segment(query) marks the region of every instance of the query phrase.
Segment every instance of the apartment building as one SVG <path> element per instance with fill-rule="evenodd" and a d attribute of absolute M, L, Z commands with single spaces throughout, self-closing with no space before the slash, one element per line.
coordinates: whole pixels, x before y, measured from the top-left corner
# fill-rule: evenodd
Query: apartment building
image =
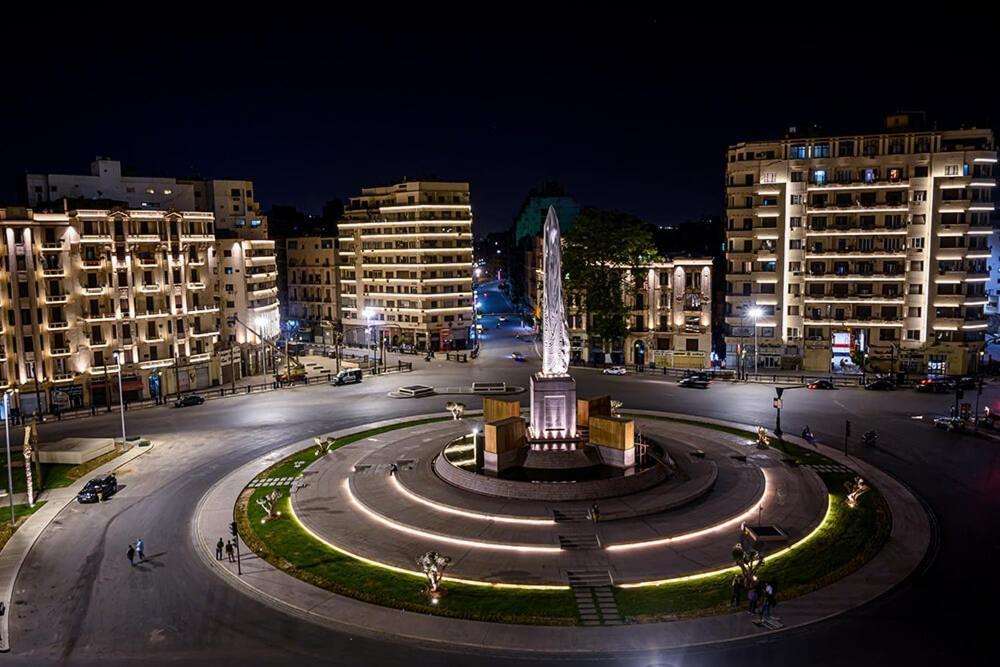
<path fill-rule="evenodd" d="M 0 341 L 0 386 L 17 389 L 22 414 L 118 402 L 117 374 L 120 369 L 125 400 L 164 397 L 174 393 L 218 384 L 222 378 L 216 346 L 220 335 L 219 311 L 212 289 L 216 262 L 213 215 L 207 212 L 112 209 L 82 209 L 51 213 L 35 212 L 26 208 L 0 209 L 0 252 L 3 258 L 0 268 Z"/>
<path fill-rule="evenodd" d="M 334 345 L 334 333 L 341 324 L 337 237 L 293 237 L 285 240 L 285 253 L 287 265 L 288 299 L 286 305 L 288 321 L 297 322 L 300 334 L 304 339 Z"/>
<path fill-rule="evenodd" d="M 244 375 L 273 372 L 276 350 L 273 346 L 281 334 L 277 280 L 278 275 L 275 252 L 275 241 L 264 239 L 249 239 L 234 237 L 226 237 L 218 240 L 217 246 L 219 267 L 217 285 L 219 302 L 222 312 L 222 330 L 226 347 L 241 350 Z"/>
<path fill-rule="evenodd" d="M 473 322 L 472 266 L 473 261 L 472 212 L 468 183 L 421 180 L 363 189 L 360 195 L 351 198 L 343 219 L 338 224 L 340 251 L 340 296 L 345 336 L 348 343 L 363 344 L 372 329 L 387 338 L 392 345 L 407 343 L 421 349 L 443 350 L 466 347 L 469 343 L 469 330 Z"/>
<path fill-rule="evenodd" d="M 588 333 L 591 326 L 583 310 L 583 303 L 571 294 L 567 296 L 567 323 L 569 328 L 571 362 L 577 364 L 630 364 L 677 368 L 708 368 L 712 360 L 712 257 L 679 257 L 666 261 L 652 263 L 642 268 L 643 282 L 638 291 L 629 279 L 623 286 L 624 300 L 629 309 L 627 337 L 622 341 L 613 341 L 607 347 L 598 336 Z M 544 292 L 544 278 L 541 237 L 537 237 L 534 285 L 529 291 L 532 300 L 529 305 L 541 304 Z"/>
<path fill-rule="evenodd" d="M 803 136 L 793 133 L 780 140 L 742 143 L 729 147 L 727 173 L 727 365 L 766 368 L 799 369 L 824 373 L 859 370 L 858 362 L 868 371 L 959 374 L 975 371 L 987 326 L 984 312 L 997 155 L 992 131 L 983 129 L 931 130 L 914 125 L 907 116 L 893 116 L 882 133 L 841 136 Z"/>

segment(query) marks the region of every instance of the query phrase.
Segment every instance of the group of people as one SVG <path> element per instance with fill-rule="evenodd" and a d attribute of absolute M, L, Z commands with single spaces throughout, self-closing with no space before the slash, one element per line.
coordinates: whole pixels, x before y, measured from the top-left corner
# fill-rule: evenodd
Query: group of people
<path fill-rule="evenodd" d="M 759 614 L 760 621 L 770 618 L 772 610 L 777 605 L 776 594 L 776 588 L 774 582 L 762 582 L 754 578 L 753 584 L 746 593 L 748 605 L 747 611 L 751 615 Z M 735 574 L 732 581 L 732 591 L 731 606 L 738 609 L 741 605 L 745 584 L 741 574 Z"/>
<path fill-rule="evenodd" d="M 127 552 L 127 557 L 131 565 L 134 566 L 137 557 L 139 562 L 145 561 L 144 543 L 142 539 L 138 538 L 135 544 L 129 544 Z"/>
<path fill-rule="evenodd" d="M 223 551 L 225 553 L 229 563 L 236 562 L 235 553 L 235 548 L 232 540 L 229 540 L 224 543 L 222 538 L 220 537 L 216 545 L 216 559 L 221 561 L 223 558 Z"/>

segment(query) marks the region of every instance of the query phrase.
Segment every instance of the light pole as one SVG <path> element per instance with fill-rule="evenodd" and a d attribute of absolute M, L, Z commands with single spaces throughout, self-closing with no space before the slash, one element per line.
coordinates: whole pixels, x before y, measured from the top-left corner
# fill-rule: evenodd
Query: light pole
<path fill-rule="evenodd" d="M 372 350 L 373 360 L 373 368 L 376 374 L 378 370 L 378 361 L 377 348 L 373 350 L 372 347 L 372 340 L 373 328 L 372 321 L 375 314 L 374 309 L 370 307 L 366 307 L 363 311 L 362 314 L 367 323 L 366 334 L 366 338 L 369 350 Z"/>
<path fill-rule="evenodd" d="M 123 351 L 116 351 L 111 355 L 117 366 L 120 407 L 121 420 L 122 438 L 122 447 L 125 447 L 126 440 L 125 417 L 124 413 L 125 409 L 122 380 L 121 367 L 125 359 L 125 355 Z"/>
<path fill-rule="evenodd" d="M 4 417 L 6 441 L 6 452 L 8 472 L 8 495 L 11 512 L 11 522 L 12 528 L 15 524 L 15 514 L 13 497 L 14 495 L 12 469 L 12 464 L 10 448 L 9 420 L 10 418 L 10 396 L 16 391 L 12 389 L 7 389 L 4 393 Z"/>
<path fill-rule="evenodd" d="M 748 314 L 754 322 L 754 364 L 755 378 L 758 373 L 758 320 L 764 312 L 759 306 L 754 306 L 749 309 Z"/>

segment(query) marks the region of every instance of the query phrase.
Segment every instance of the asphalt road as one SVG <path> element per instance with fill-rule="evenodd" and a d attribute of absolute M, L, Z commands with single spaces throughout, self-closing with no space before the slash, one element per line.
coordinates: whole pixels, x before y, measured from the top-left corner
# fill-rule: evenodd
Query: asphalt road
<path fill-rule="evenodd" d="M 189 546 L 189 523 L 197 501 L 215 481 L 234 468 L 273 449 L 318 433 L 392 417 L 443 410 L 442 399 L 392 400 L 384 394 L 402 383 L 421 382 L 441 386 L 500 379 L 522 386 L 539 363 L 531 344 L 513 338 L 518 326 L 510 320 L 497 329 L 493 318 L 486 317 L 481 358 L 469 364 L 417 359 L 413 374 L 366 379 L 362 385 L 339 387 L 314 386 L 218 400 L 187 409 L 157 408 L 128 414 L 128 432 L 155 438 L 157 445 L 120 476 L 125 488 L 108 503 L 67 507 L 34 546 L 18 579 L 11 625 L 13 650 L 3 661 L 12 664 L 223 664 L 234 661 L 252 664 L 500 665 L 554 661 L 529 655 L 509 656 L 462 655 L 443 650 L 367 639 L 331 631 L 285 615 L 242 595 L 204 568 Z M 671 653 L 620 657 L 596 656 L 586 664 L 655 665 L 881 665 L 906 661 L 912 665 L 951 663 L 959 655 L 975 664 L 985 659 L 989 616 L 984 603 L 997 599 L 1000 587 L 992 568 L 1000 552 L 996 518 L 1000 513 L 1000 446 L 998 442 L 933 430 L 925 416 L 948 412 L 950 397 L 846 389 L 824 392 L 786 391 L 782 418 L 784 430 L 797 433 L 807 424 L 824 443 L 841 445 L 845 418 L 853 423 L 852 452 L 896 475 L 925 500 L 939 527 L 940 540 L 925 568 L 907 583 L 873 603 L 819 625 L 753 641 Z M 718 383 L 706 390 L 678 388 L 674 382 L 653 376 L 611 377 L 583 368 L 574 371 L 580 396 L 611 393 L 627 407 L 658 409 L 773 426 L 772 387 Z M 114 434 L 119 427 L 117 414 L 42 426 L 42 438 Z M 151 562 L 132 568 L 125 559 L 126 546 L 142 536 Z M 872 427 L 880 433 L 878 448 L 861 452 L 858 435 Z M 484 298 L 484 311 L 510 307 L 500 295 Z M 989 385 L 983 397 L 985 404 L 999 406 L 1000 391 Z M 508 358 L 515 349 L 526 355 L 525 363 Z"/>

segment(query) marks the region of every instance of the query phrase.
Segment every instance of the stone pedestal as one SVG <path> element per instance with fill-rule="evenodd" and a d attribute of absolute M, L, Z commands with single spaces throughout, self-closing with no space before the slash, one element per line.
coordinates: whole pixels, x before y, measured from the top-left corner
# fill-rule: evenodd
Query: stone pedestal
<path fill-rule="evenodd" d="M 576 437 L 576 390 L 575 381 L 570 375 L 548 376 L 537 373 L 530 378 L 530 397 L 531 415 L 530 430 L 532 439 L 558 441 Z"/>
<path fill-rule="evenodd" d="M 632 420 L 619 417 L 591 416 L 589 422 L 589 441 L 591 445 L 597 447 L 605 464 L 621 468 L 628 468 L 634 466 L 635 462 L 634 431 L 634 424 Z"/>
<path fill-rule="evenodd" d="M 508 417 L 504 419 L 485 423 L 484 436 L 483 467 L 486 472 L 495 474 L 517 464 L 522 450 L 526 444 L 524 420 L 520 417 Z"/>
<path fill-rule="evenodd" d="M 486 423 L 492 422 L 510 417 L 519 417 L 521 413 L 521 406 L 519 400 L 506 400 L 487 397 L 483 398 L 483 421 Z"/>
<path fill-rule="evenodd" d="M 594 398 L 577 400 L 577 426 L 589 426 L 589 420 L 591 416 L 611 416 L 611 401 L 610 396 L 602 396 Z"/>

